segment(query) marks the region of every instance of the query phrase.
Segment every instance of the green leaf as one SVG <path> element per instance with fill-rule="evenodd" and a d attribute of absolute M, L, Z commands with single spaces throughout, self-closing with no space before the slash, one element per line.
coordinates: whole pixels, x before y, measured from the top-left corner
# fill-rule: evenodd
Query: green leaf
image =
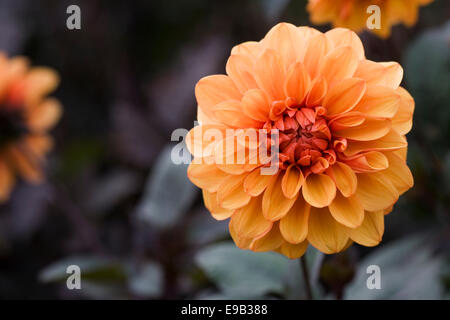
<path fill-rule="evenodd" d="M 124 266 L 117 261 L 112 259 L 93 256 L 73 256 L 54 263 L 44 268 L 38 276 L 40 281 L 45 282 L 52 282 L 65 281 L 69 275 L 66 271 L 68 266 L 73 265 L 77 265 L 81 271 L 81 281 L 87 280 L 103 282 L 104 281 L 116 281 L 123 282 L 126 278 L 126 274 Z"/>
<path fill-rule="evenodd" d="M 262 296 L 268 293 L 282 293 L 285 286 L 284 280 L 288 273 L 289 260 L 284 257 L 274 252 L 267 252 L 257 253 L 237 248 L 233 243 L 221 243 L 207 247 L 198 253 L 195 258 L 196 263 L 219 288 L 225 296 L 250 297 Z"/>
<path fill-rule="evenodd" d="M 418 234 L 392 243 L 379 248 L 359 262 L 357 271 L 352 282 L 346 289 L 343 297 L 347 299 L 437 299 L 442 297 L 443 289 L 439 277 L 439 270 L 444 262 L 441 256 L 433 256 L 432 247 L 427 244 L 427 234 Z M 367 286 L 367 280 L 371 274 L 367 274 L 367 268 L 371 265 L 379 266 L 381 275 L 381 289 L 369 289 Z"/>
<path fill-rule="evenodd" d="M 171 152 L 172 146 L 168 145 L 161 153 L 154 166 L 147 183 L 145 191 L 137 210 L 139 219 L 161 228 L 167 228 L 173 226 L 192 203 L 196 194 L 196 187 L 187 179 L 187 164 L 175 165 L 171 159 Z"/>
<path fill-rule="evenodd" d="M 146 297 L 156 297 L 161 295 L 163 288 L 163 272 L 161 267 L 159 264 L 152 262 L 147 262 L 137 269 L 132 270 L 128 285 L 129 285 L 130 291 L 139 296 Z"/>

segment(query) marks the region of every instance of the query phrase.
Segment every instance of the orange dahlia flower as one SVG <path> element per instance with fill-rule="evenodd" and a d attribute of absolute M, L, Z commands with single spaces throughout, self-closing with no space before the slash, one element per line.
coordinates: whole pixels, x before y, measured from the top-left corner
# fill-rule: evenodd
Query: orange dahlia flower
<path fill-rule="evenodd" d="M 309 0 L 307 8 L 310 14 L 311 21 L 316 24 L 332 23 L 336 27 L 342 27 L 349 28 L 357 32 L 359 32 L 366 28 L 368 18 L 372 15 L 367 12 L 367 8 L 372 5 L 377 5 L 380 9 L 380 29 L 372 29 L 371 31 L 384 38 L 389 37 L 391 26 L 399 23 L 403 23 L 409 27 L 413 26 L 417 21 L 419 7 L 430 3 L 434 0 Z"/>
<path fill-rule="evenodd" d="M 58 120 L 61 114 L 61 106 L 57 100 L 44 97 L 55 89 L 59 81 L 58 77 L 54 71 L 46 68 L 29 68 L 29 63 L 24 57 L 17 57 L 8 59 L 6 55 L 0 52 L 0 202 L 7 199 L 15 183 L 16 172 L 26 180 L 35 183 L 39 182 L 43 179 L 42 166 L 45 154 L 52 147 L 52 138 L 46 133 Z"/>
<path fill-rule="evenodd" d="M 272 28 L 261 42 L 246 42 L 234 47 L 226 65 L 227 75 L 213 75 L 202 78 L 197 84 L 195 90 L 198 106 L 198 120 L 200 125 L 193 128 L 185 139 L 194 159 L 188 169 L 188 176 L 193 183 L 202 189 L 205 204 L 214 218 L 221 220 L 230 218 L 229 231 L 238 247 L 255 251 L 277 251 L 292 259 L 303 255 L 309 243 L 327 255 L 346 249 L 353 241 L 365 246 L 375 246 L 381 241 L 384 229 L 384 215 L 391 211 L 399 196 L 413 186 L 413 178 L 406 162 L 407 143 L 405 135 L 411 129 L 414 101 L 407 91 L 399 86 L 403 73 L 401 66 L 394 62 L 374 62 L 366 59 L 361 41 L 353 31 L 341 28 L 322 33 L 312 28 L 282 23 Z M 268 135 L 265 146 L 259 139 L 256 144 L 242 139 L 242 134 L 252 129 L 276 129 L 279 134 L 276 159 L 278 166 L 275 175 L 264 175 L 261 170 L 269 165 L 263 158 L 254 162 L 247 152 L 244 163 L 223 160 L 235 160 L 240 151 L 274 145 L 274 141 Z M 220 133 L 236 128 L 234 135 L 221 139 Z"/>

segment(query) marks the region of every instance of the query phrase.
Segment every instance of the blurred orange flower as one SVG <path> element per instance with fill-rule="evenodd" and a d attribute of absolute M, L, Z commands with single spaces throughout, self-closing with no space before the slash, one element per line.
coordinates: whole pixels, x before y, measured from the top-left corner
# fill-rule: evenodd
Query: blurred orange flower
<path fill-rule="evenodd" d="M 16 173 L 29 182 L 38 183 L 43 179 L 42 167 L 45 155 L 52 146 L 52 138 L 46 133 L 60 118 L 62 109 L 58 101 L 51 98 L 46 98 L 46 95 L 55 89 L 60 81 L 55 72 L 47 68 L 38 67 L 30 69 L 28 59 L 21 57 L 9 58 L 4 54 L 0 52 L 0 202 L 7 199 L 15 183 Z"/>
<path fill-rule="evenodd" d="M 230 218 L 229 231 L 238 247 L 255 251 L 277 251 L 292 259 L 303 255 L 309 243 L 326 254 L 339 252 L 347 248 L 353 241 L 365 246 L 375 246 L 381 241 L 384 230 L 384 215 L 391 211 L 399 196 L 413 186 L 413 178 L 406 162 L 407 141 L 404 135 L 411 129 L 414 101 L 407 91 L 399 86 L 403 76 L 403 70 L 397 62 L 377 63 L 366 59 L 362 42 L 352 30 L 339 28 L 323 33 L 311 28 L 282 23 L 272 28 L 261 42 L 246 42 L 234 47 L 226 65 L 227 75 L 214 75 L 203 78 L 197 83 L 195 91 L 198 104 L 198 120 L 200 125 L 193 128 L 185 139 L 194 159 L 188 169 L 188 178 L 202 190 L 205 204 L 214 218 L 221 220 Z M 221 161 L 224 153 L 226 158 L 236 160 L 237 152 L 256 147 L 240 139 L 243 129 L 232 136 L 234 150 L 224 149 L 224 140 L 211 138 L 211 132 L 220 133 L 232 128 L 278 129 L 279 135 L 278 169 L 275 175 L 262 175 L 260 169 L 269 165 L 260 159 L 254 163 L 234 164 Z M 268 137 L 268 146 L 275 142 Z"/>
<path fill-rule="evenodd" d="M 319 24 L 332 23 L 334 27 L 342 27 L 349 28 L 357 32 L 367 29 L 366 24 L 368 19 L 372 14 L 367 12 L 367 8 L 372 5 L 377 5 L 380 9 L 380 28 L 369 30 L 384 38 L 389 37 L 392 26 L 399 23 L 403 23 L 409 27 L 413 26 L 417 22 L 419 6 L 430 4 L 433 0 L 309 0 L 307 8 L 310 14 L 311 21 L 315 24 Z"/>

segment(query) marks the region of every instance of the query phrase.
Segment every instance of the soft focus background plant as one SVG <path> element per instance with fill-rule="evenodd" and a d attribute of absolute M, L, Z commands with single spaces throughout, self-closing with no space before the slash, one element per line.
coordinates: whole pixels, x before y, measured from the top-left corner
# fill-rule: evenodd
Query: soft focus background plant
<path fill-rule="evenodd" d="M 55 95 L 64 105 L 64 118 L 53 132 L 57 143 L 47 166 L 47 182 L 36 187 L 19 182 L 8 202 L 0 206 L 0 298 L 283 298 L 294 299 L 306 297 L 298 261 L 291 261 L 275 253 L 253 253 L 237 249 L 227 236 L 227 222 L 214 222 L 202 204 L 200 192 L 186 179 L 186 165 L 176 166 L 170 160 L 170 134 L 175 128 L 192 128 L 196 110 L 193 87 L 203 75 L 224 72 L 223 67 L 233 45 L 247 40 L 258 40 L 277 22 L 284 21 L 299 25 L 309 25 L 305 0 L 267 0 L 223 1 L 191 0 L 169 1 L 121 1 L 1 0 L 0 5 L 0 49 L 11 55 L 26 55 L 37 65 L 47 65 L 59 71 L 62 81 Z M 386 220 L 386 230 L 383 243 L 374 249 L 354 246 L 339 255 L 325 256 L 311 249 L 306 254 L 315 298 L 384 299 L 450 298 L 450 22 L 450 2 L 439 0 L 421 9 L 419 21 L 413 28 L 394 27 L 390 39 L 382 40 L 366 32 L 361 35 L 368 58 L 377 61 L 399 61 L 405 69 L 404 85 L 416 99 L 413 131 L 408 135 L 409 147 L 408 162 L 415 178 L 415 187 L 402 197 Z M 79 4 L 82 12 L 82 31 L 70 31 L 65 27 L 66 9 L 69 4 Z M 82 270 L 82 290 L 67 290 L 65 268 L 70 264 L 79 264 Z M 382 275 L 382 290 L 368 290 L 366 268 L 372 264 L 380 265 Z"/>

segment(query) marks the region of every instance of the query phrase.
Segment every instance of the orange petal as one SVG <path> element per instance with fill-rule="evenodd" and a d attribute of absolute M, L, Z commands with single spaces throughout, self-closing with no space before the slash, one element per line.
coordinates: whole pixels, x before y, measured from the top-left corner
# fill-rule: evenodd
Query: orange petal
<path fill-rule="evenodd" d="M 397 87 L 396 91 L 400 96 L 400 103 L 397 112 L 394 116 L 392 120 L 392 128 L 396 131 L 401 135 L 405 135 L 411 130 L 412 126 L 412 119 L 415 106 L 414 100 L 410 94 L 402 87 Z"/>
<path fill-rule="evenodd" d="M 360 102 L 358 104 L 353 110 L 358 111 L 367 115 L 378 117 L 392 118 L 397 112 L 399 108 L 400 104 L 400 97 L 394 89 L 382 86 L 368 86 L 366 91 Z"/>
<path fill-rule="evenodd" d="M 366 141 L 375 140 L 387 135 L 391 128 L 391 123 L 390 119 L 376 118 L 367 118 L 361 125 L 342 129 L 333 131 L 333 135 L 336 136 L 361 141 Z"/>
<path fill-rule="evenodd" d="M 323 105 L 327 110 L 327 115 L 334 115 L 350 111 L 356 106 L 363 96 L 366 89 L 366 85 L 364 80 L 356 78 L 349 78 L 341 81 L 335 86 L 329 90 L 323 101 Z"/>
<path fill-rule="evenodd" d="M 15 182 L 15 179 L 13 173 L 9 167 L 8 167 L 4 161 L 0 160 L 0 201 L 4 201 L 8 199 L 13 186 Z"/>
<path fill-rule="evenodd" d="M 370 141 L 349 141 L 348 145 L 344 153 L 347 156 L 351 156 L 364 151 L 372 151 L 395 150 L 405 148 L 407 145 L 406 139 L 400 135 L 394 130 L 390 130 L 386 135 L 376 140 Z"/>
<path fill-rule="evenodd" d="M 19 148 L 15 146 L 8 149 L 7 156 L 10 162 L 15 168 L 22 176 L 26 180 L 31 183 L 41 183 L 44 178 L 41 166 L 40 159 L 33 154 L 30 154 L 30 150 L 25 148 Z"/>
<path fill-rule="evenodd" d="M 193 161 L 189 166 L 187 172 L 188 177 L 192 183 L 200 188 L 208 190 L 210 192 L 217 192 L 221 184 L 229 175 L 221 170 L 214 164 L 195 164 Z"/>
<path fill-rule="evenodd" d="M 292 244 L 287 242 L 283 242 L 283 244 L 279 247 L 277 251 L 290 259 L 297 259 L 301 257 L 306 251 L 309 243 L 306 240 L 298 244 Z"/>
<path fill-rule="evenodd" d="M 232 80 L 228 76 L 224 75 L 212 75 L 200 79 L 196 85 L 195 89 L 195 93 L 199 108 L 205 113 L 205 115 L 213 119 L 214 119 L 213 112 L 213 107 L 218 104 L 225 101 L 230 100 L 241 100 L 242 95 Z"/>
<path fill-rule="evenodd" d="M 341 193 L 346 197 L 348 197 L 355 193 L 357 185 L 357 178 L 354 172 L 349 166 L 344 163 L 337 161 L 332 167 L 328 168 L 326 172 L 335 182 L 336 186 Z"/>
<path fill-rule="evenodd" d="M 412 188 L 414 184 L 414 180 L 411 172 L 407 165 L 405 160 L 402 159 L 397 155 L 391 152 L 385 154 L 387 158 L 389 163 L 389 167 L 385 170 L 380 173 L 387 177 L 386 178 L 390 180 L 397 189 L 400 195 Z"/>
<path fill-rule="evenodd" d="M 237 247 L 241 249 L 249 249 L 250 245 L 253 240 L 252 238 L 246 238 L 241 236 L 236 232 L 232 218 L 229 223 L 229 229 L 230 235 Z"/>
<path fill-rule="evenodd" d="M 290 209 L 292 207 L 298 196 L 298 192 L 294 198 L 290 199 L 286 198 L 282 190 L 281 183 L 282 185 L 283 173 L 277 175 L 277 177 L 271 180 L 267 188 L 264 193 L 262 201 L 262 207 L 264 216 L 267 220 L 274 221 L 278 220 L 285 216 Z"/>
<path fill-rule="evenodd" d="M 346 78 L 349 78 L 353 76 L 358 65 L 358 58 L 357 54 L 351 47 L 347 46 L 340 46 L 330 51 L 325 58 L 320 68 L 320 74 L 324 76 L 330 88 L 339 82 Z"/>
<path fill-rule="evenodd" d="M 280 221 L 280 230 L 282 235 L 285 240 L 293 244 L 297 244 L 303 242 L 306 238 L 308 231 L 308 220 L 310 212 L 310 205 L 301 197 L 299 197 L 293 206 L 289 211 Z"/>
<path fill-rule="evenodd" d="M 364 209 L 362 205 L 359 201 L 355 196 L 345 197 L 340 193 L 338 193 L 333 201 L 329 206 L 330 212 L 334 219 L 340 223 L 348 227 L 353 228 L 360 226 L 363 221 L 364 217 Z"/>
<path fill-rule="evenodd" d="M 286 97 L 291 97 L 295 98 L 298 104 L 301 104 L 305 98 L 309 90 L 311 83 L 311 81 L 307 71 L 303 64 L 301 62 L 297 62 L 290 67 L 287 73 L 287 76 L 284 87 L 284 90 Z"/>
<path fill-rule="evenodd" d="M 397 190 L 390 180 L 384 175 L 379 172 L 373 173 L 365 173 L 357 174 L 358 181 L 356 195 L 362 204 L 365 210 L 370 211 L 375 211 L 382 210 L 394 204 L 398 200 L 399 194 Z"/>
<path fill-rule="evenodd" d="M 245 192 L 254 197 L 259 195 L 265 190 L 273 176 L 269 175 L 262 175 L 259 168 L 254 170 L 248 175 L 244 181 L 244 188 Z"/>
<path fill-rule="evenodd" d="M 383 170 L 388 168 L 389 164 L 388 160 L 384 154 L 380 152 L 374 151 L 370 151 L 372 152 L 367 152 L 357 156 L 345 160 L 345 163 L 349 166 L 356 172 L 360 173 L 365 172 L 373 172 Z"/>
<path fill-rule="evenodd" d="M 357 228 L 348 230 L 350 238 L 358 244 L 371 247 L 376 245 L 381 242 L 384 231 L 384 215 L 383 211 L 378 211 L 374 212 L 366 212 L 365 214 L 363 223 Z"/>
<path fill-rule="evenodd" d="M 231 51 L 231 55 L 242 55 L 253 60 L 255 60 L 259 55 L 262 49 L 260 43 L 255 41 L 248 41 L 237 45 L 233 47 Z"/>
<path fill-rule="evenodd" d="M 28 105 L 33 105 L 39 102 L 42 97 L 53 91 L 59 84 L 59 77 L 57 73 L 51 69 L 43 67 L 35 67 L 29 71 L 25 79 L 26 83 L 25 100 Z"/>
<path fill-rule="evenodd" d="M 267 97 L 263 90 L 259 89 L 253 89 L 248 91 L 247 91 L 242 99 L 242 110 L 244 114 L 251 118 L 255 120 L 266 122 L 269 118 L 270 105 Z"/>
<path fill-rule="evenodd" d="M 320 105 L 326 94 L 328 89 L 328 86 L 326 81 L 324 77 L 318 77 L 312 82 L 310 91 L 309 92 L 306 98 L 306 106 L 310 107 L 314 107 Z"/>
<path fill-rule="evenodd" d="M 338 116 L 332 118 L 329 122 L 329 127 L 332 131 L 336 131 L 346 129 L 350 127 L 355 127 L 361 125 L 365 120 L 366 119 L 364 115 L 358 112 L 348 112 L 348 113 L 337 115 Z"/>
<path fill-rule="evenodd" d="M 24 141 L 27 147 L 30 151 L 33 156 L 35 156 L 38 161 L 43 161 L 44 159 L 43 158 L 46 153 L 53 147 L 53 140 L 51 136 L 44 134 L 34 134 L 28 136 L 24 138 Z"/>
<path fill-rule="evenodd" d="M 303 48 L 301 47 L 302 41 L 302 36 L 298 28 L 292 24 L 286 23 L 279 23 L 272 28 L 267 34 L 261 42 L 261 45 L 266 49 L 270 49 L 275 50 L 279 54 L 281 59 L 283 63 L 286 68 L 290 66 L 293 63 L 299 60 L 302 55 Z"/>
<path fill-rule="evenodd" d="M 215 147 L 218 142 L 223 140 L 226 135 L 225 132 L 226 126 L 220 126 L 207 124 L 193 127 L 187 134 L 185 139 L 187 148 L 192 155 L 197 158 L 206 157 L 204 158 L 213 157 Z"/>
<path fill-rule="evenodd" d="M 214 106 L 213 111 L 214 117 L 222 123 L 230 127 L 237 128 L 258 128 L 262 127 L 262 122 L 257 121 L 249 117 L 243 113 L 243 107 L 241 101 L 233 100 L 229 100 L 220 103 Z"/>
<path fill-rule="evenodd" d="M 226 72 L 233 81 L 241 93 L 244 94 L 247 90 L 257 88 L 256 82 L 252 73 L 253 67 L 253 61 L 250 57 L 243 55 L 232 54 L 229 58 L 226 65 Z"/>
<path fill-rule="evenodd" d="M 347 232 L 346 227 L 337 222 L 330 214 L 328 208 L 316 208 L 312 207 L 309 219 L 309 226 L 307 239 L 316 248 L 326 254 L 331 254 L 339 252 L 346 248 L 349 238 Z"/>
<path fill-rule="evenodd" d="M 282 180 L 282 185 L 281 183 L 282 190 L 287 199 L 291 199 L 295 197 L 300 189 L 305 180 L 302 172 L 296 165 L 292 164 L 287 168 Z"/>
<path fill-rule="evenodd" d="M 320 73 L 320 67 L 325 58 L 325 56 L 329 49 L 331 45 L 325 35 L 320 33 L 310 38 L 308 42 L 303 63 L 308 71 L 309 75 L 310 75 L 311 79 L 315 79 Z"/>
<path fill-rule="evenodd" d="M 243 183 L 247 175 L 246 173 L 241 175 L 231 175 L 226 178 L 221 184 L 217 192 L 217 200 L 219 205 L 224 208 L 231 210 L 237 209 L 242 207 L 248 204 L 251 198 L 251 196 L 244 192 Z"/>
<path fill-rule="evenodd" d="M 62 108 L 60 103 L 55 99 L 46 99 L 43 103 L 33 108 L 28 112 L 27 117 L 28 124 L 30 129 L 36 132 L 40 132 L 45 131 L 53 127 L 59 120 L 62 114 Z"/>
<path fill-rule="evenodd" d="M 256 81 L 258 85 L 269 97 L 272 101 L 284 99 L 284 81 L 286 77 L 286 70 L 281 58 L 276 51 L 271 49 L 267 49 L 259 56 L 255 63 L 255 67 L 254 68 Z"/>
<path fill-rule="evenodd" d="M 303 197 L 310 205 L 315 207 L 320 208 L 327 206 L 331 203 L 334 198 L 336 194 L 336 186 L 334 182 L 328 175 L 322 174 L 310 174 L 306 179 L 302 189 Z"/>
<path fill-rule="evenodd" d="M 335 28 L 325 33 L 326 36 L 329 40 L 334 48 L 341 46 L 350 46 L 355 51 L 357 55 L 360 60 L 364 58 L 365 54 L 363 45 L 358 35 L 354 32 L 348 29 L 344 28 Z"/>
<path fill-rule="evenodd" d="M 233 210 L 225 209 L 219 206 L 218 202 L 217 201 L 217 194 L 208 192 L 205 188 L 202 191 L 203 198 L 204 200 L 205 206 L 210 212 L 213 217 L 217 220 L 224 220 L 229 218 L 234 212 Z"/>
<path fill-rule="evenodd" d="M 249 238 L 253 238 L 260 237 L 267 233 L 271 228 L 273 223 L 265 219 L 262 213 L 261 204 L 261 197 L 252 198 L 248 205 L 239 209 L 232 215 L 230 224 L 232 224 L 235 231 L 240 237 Z"/>
<path fill-rule="evenodd" d="M 357 69 L 355 72 L 354 76 L 366 80 L 368 86 L 375 85 L 379 85 L 388 87 L 394 89 L 398 87 L 402 79 L 403 75 L 403 70 L 399 64 L 395 62 L 386 63 L 386 64 L 376 62 L 368 60 L 361 60 L 358 65 Z"/>
<path fill-rule="evenodd" d="M 263 236 L 259 238 L 254 240 L 250 245 L 250 249 L 253 251 L 258 252 L 270 251 L 278 248 L 285 241 L 281 235 L 279 228 L 278 222 L 274 222 L 272 226 L 270 231 Z"/>

